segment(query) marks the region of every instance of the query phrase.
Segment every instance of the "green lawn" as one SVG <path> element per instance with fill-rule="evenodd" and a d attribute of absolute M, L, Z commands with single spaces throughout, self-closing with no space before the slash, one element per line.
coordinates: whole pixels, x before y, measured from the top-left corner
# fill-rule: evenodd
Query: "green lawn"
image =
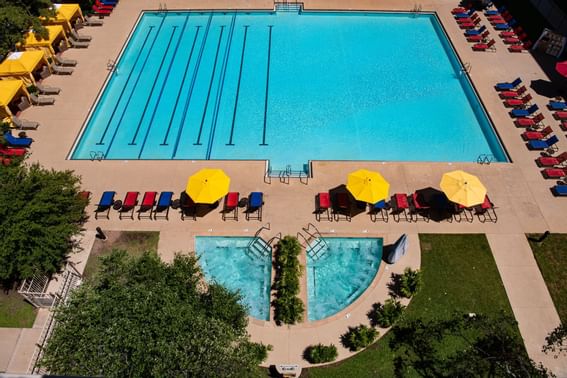
<path fill-rule="evenodd" d="M 23 328 L 31 328 L 35 320 L 37 312 L 36 308 L 24 300 L 24 298 L 14 290 L 13 290 L 8 293 L 4 292 L 0 292 L 0 327 Z"/>
<path fill-rule="evenodd" d="M 555 306 L 562 322 L 567 324 L 567 234 L 550 234 L 543 242 L 539 243 L 530 241 L 530 244 L 539 267 L 547 286 Z M 538 238 L 540 234 L 527 236 Z"/>
<path fill-rule="evenodd" d="M 406 311 L 406 318 L 436 319 L 448 317 L 455 311 L 495 314 L 501 311 L 513 316 L 504 288 L 487 241 L 484 235 L 427 235 L 420 235 L 422 255 L 423 288 L 411 302 Z M 393 363 L 394 355 L 388 344 L 391 335 L 387 334 L 371 347 L 351 358 L 327 367 L 315 368 L 305 370 L 301 377 L 393 377 Z"/>
<path fill-rule="evenodd" d="M 97 239 L 92 249 L 83 274 L 84 278 L 89 278 L 98 270 L 100 263 L 99 257 L 109 255 L 113 249 L 126 250 L 130 256 L 139 256 L 146 251 L 157 251 L 159 236 L 159 232 L 117 231 L 106 231 L 107 240 L 104 241 Z"/>

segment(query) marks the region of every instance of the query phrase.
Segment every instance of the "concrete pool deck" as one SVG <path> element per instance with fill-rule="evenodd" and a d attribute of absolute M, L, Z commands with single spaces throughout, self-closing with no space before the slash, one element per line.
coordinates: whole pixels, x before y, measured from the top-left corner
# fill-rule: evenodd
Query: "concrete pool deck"
<path fill-rule="evenodd" d="M 412 248 L 418 247 L 417 233 L 487 233 L 496 262 L 530 356 L 550 368 L 559 376 L 567 376 L 567 359 L 555 359 L 540 352 L 546 334 L 560 322 L 535 261 L 526 247 L 524 234 L 530 232 L 567 232 L 564 215 L 567 211 L 567 200 L 553 197 L 548 189 L 555 182 L 543 179 L 534 162 L 539 153 L 528 150 L 493 88 L 495 82 L 512 80 L 519 75 L 528 86 L 531 80 L 548 79 L 530 53 L 511 54 L 490 26 L 486 25 L 496 40 L 497 52 L 473 52 L 450 14 L 457 1 L 431 0 L 421 3 L 423 11 L 436 11 L 462 61 L 471 65 L 470 76 L 513 162 L 484 165 L 473 163 L 318 162 L 313 162 L 313 175 L 307 186 L 294 180 L 289 184 L 279 183 L 275 178 L 270 185 L 264 182 L 265 162 L 220 161 L 71 161 L 66 158 L 108 74 L 107 60 L 115 60 L 141 9 L 156 9 L 155 2 L 148 0 L 133 1 L 122 0 L 103 27 L 82 29 L 81 33 L 94 36 L 89 49 L 70 49 L 63 56 L 80 61 L 72 76 L 52 76 L 45 80 L 46 84 L 63 88 L 54 106 L 34 107 L 23 112 L 22 118 L 41 121 L 41 128 L 27 133 L 34 138 L 31 160 L 56 169 L 70 169 L 82 176 L 83 187 L 93 193 L 92 204 L 96 203 L 104 190 L 116 190 L 118 200 L 128 191 L 172 190 L 178 193 L 184 188 L 188 176 L 203 167 L 222 167 L 231 178 L 231 189 L 246 195 L 251 191 L 265 192 L 264 221 L 222 221 L 218 210 L 197 221 L 181 221 L 176 211 L 170 212 L 170 221 L 119 220 L 116 213 L 111 213 L 110 220 L 91 218 L 85 226 L 90 231 L 99 226 L 106 230 L 160 230 L 159 252 L 166 261 L 177 251 L 192 251 L 194 235 L 220 235 L 251 236 L 268 221 L 271 229 L 265 236 L 278 233 L 294 235 L 309 223 L 315 223 L 323 235 L 385 237 L 387 244 L 404 232 L 411 236 Z M 438 187 L 442 174 L 448 170 L 463 169 L 479 176 L 488 189 L 491 200 L 497 205 L 498 223 L 463 222 L 372 223 L 367 215 L 355 216 L 351 222 L 314 222 L 314 195 L 344 183 L 348 173 L 359 168 L 378 170 L 391 183 L 391 192 L 410 192 L 428 186 Z M 251 321 L 249 330 L 253 339 L 275 345 L 267 363 L 305 363 L 300 356 L 305 346 L 321 342 L 339 345 L 338 336 L 346 331 L 347 326 L 367 322 L 366 315 L 370 304 L 384 299 L 388 275 L 379 273 L 372 289 L 347 309 L 351 315 L 348 319 L 343 314 L 332 322 L 313 329 L 309 323 L 287 328 Z M 305 9 L 412 10 L 414 3 L 401 3 L 397 0 L 327 0 L 306 0 Z M 273 2 L 255 0 L 231 2 L 225 0 L 214 3 L 216 9 L 273 9 Z M 530 90 L 546 119 L 560 138 L 559 147 L 561 151 L 567 150 L 567 139 L 545 106 L 549 99 Z M 211 5 L 205 1 L 167 1 L 168 9 L 210 9 Z M 419 251 L 414 249 L 400 263 L 390 268 L 396 271 L 408 265 L 419 267 Z M 340 357 L 347 357 L 349 353 L 340 346 Z M 89 214 L 93 215 L 94 205 L 89 205 Z"/>

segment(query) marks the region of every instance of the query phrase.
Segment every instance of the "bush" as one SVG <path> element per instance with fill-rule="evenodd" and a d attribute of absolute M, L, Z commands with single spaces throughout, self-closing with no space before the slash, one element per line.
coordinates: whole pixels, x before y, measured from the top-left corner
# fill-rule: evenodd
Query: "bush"
<path fill-rule="evenodd" d="M 385 328 L 389 327 L 396 323 L 402 315 L 405 308 L 400 302 L 390 298 L 386 300 L 384 304 L 377 303 L 373 305 L 373 308 L 369 314 L 372 324 Z"/>
<path fill-rule="evenodd" d="M 349 331 L 341 336 L 341 341 L 345 347 L 352 351 L 357 351 L 368 346 L 373 343 L 377 336 L 379 335 L 378 331 L 371 327 L 366 326 L 362 324 L 356 327 L 349 327 Z"/>
<path fill-rule="evenodd" d="M 307 347 L 304 353 L 304 358 L 311 363 L 319 363 L 332 362 L 337 358 L 338 354 L 336 346 L 332 344 L 327 346 L 320 344 L 315 345 Z"/>
<path fill-rule="evenodd" d="M 303 320 L 304 304 L 297 296 L 300 290 L 299 279 L 302 273 L 301 266 L 298 260 L 298 256 L 301 252 L 301 246 L 296 238 L 290 236 L 286 236 L 276 245 L 276 277 L 273 289 L 277 290 L 276 299 L 272 302 L 275 312 L 275 320 L 277 324 L 294 324 Z"/>
<path fill-rule="evenodd" d="M 418 270 L 413 270 L 409 267 L 404 270 L 403 276 L 402 274 L 401 278 L 400 287 L 400 292 L 402 296 L 406 298 L 410 298 L 416 294 L 421 287 L 422 283 L 422 273 Z"/>

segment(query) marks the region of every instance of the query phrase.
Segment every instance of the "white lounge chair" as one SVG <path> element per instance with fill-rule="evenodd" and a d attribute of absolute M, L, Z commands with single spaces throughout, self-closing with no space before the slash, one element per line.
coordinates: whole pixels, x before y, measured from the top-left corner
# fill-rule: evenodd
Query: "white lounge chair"
<path fill-rule="evenodd" d="M 55 100 L 54 98 L 50 97 L 40 97 L 34 94 L 30 94 L 30 98 L 33 105 L 50 105 L 54 104 Z"/>
<path fill-rule="evenodd" d="M 90 45 L 89 44 L 88 42 L 82 42 L 76 41 L 71 38 L 70 40 L 69 38 L 69 42 L 71 46 L 71 47 L 76 48 L 86 48 Z"/>
<path fill-rule="evenodd" d="M 88 35 L 81 35 L 73 29 L 71 29 L 70 34 L 73 40 L 80 42 L 87 42 L 92 40 L 92 37 Z"/>
<path fill-rule="evenodd" d="M 57 65 L 55 65 L 55 64 L 51 66 L 53 73 L 60 75 L 71 75 L 74 71 L 74 69 L 70 67 L 65 67 Z"/>
<path fill-rule="evenodd" d="M 62 66 L 76 66 L 78 62 L 77 61 L 77 60 L 72 59 L 68 59 L 55 55 L 55 57 L 54 58 L 56 63 Z"/>
<path fill-rule="evenodd" d="M 103 20 L 93 17 L 90 17 L 86 18 L 84 23 L 83 24 L 83 25 L 88 26 L 101 26 L 104 24 Z"/>
<path fill-rule="evenodd" d="M 41 84 L 37 83 L 36 86 L 40 94 L 59 94 L 61 90 L 60 88 L 56 87 L 45 86 Z"/>
<path fill-rule="evenodd" d="M 12 116 L 12 120 L 17 129 L 26 130 L 33 130 L 37 129 L 40 125 L 38 122 L 26 120 L 27 119 L 22 119 L 16 116 Z"/>

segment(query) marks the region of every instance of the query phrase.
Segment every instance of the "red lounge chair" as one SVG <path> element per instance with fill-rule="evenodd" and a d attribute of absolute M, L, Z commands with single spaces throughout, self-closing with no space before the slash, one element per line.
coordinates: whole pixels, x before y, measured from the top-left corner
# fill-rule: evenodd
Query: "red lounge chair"
<path fill-rule="evenodd" d="M 119 210 L 119 219 L 123 219 L 123 216 L 128 216 L 132 219 L 134 219 L 134 210 L 136 206 L 138 203 L 138 198 L 139 192 L 127 192 L 123 202 L 122 201 L 122 205 Z"/>
<path fill-rule="evenodd" d="M 331 205 L 330 194 L 327 192 L 322 192 L 316 195 L 316 209 L 315 216 L 317 221 L 321 221 L 321 214 L 325 214 L 325 216 L 328 221 L 332 221 L 331 212 L 330 214 Z"/>
<path fill-rule="evenodd" d="M 351 222 L 350 203 L 347 193 L 340 192 L 335 195 L 335 202 L 333 205 L 333 214 L 335 221 L 339 221 L 341 215 L 345 217 L 347 221 Z"/>
<path fill-rule="evenodd" d="M 502 38 L 516 38 L 517 36 L 516 32 L 514 31 L 504 31 L 498 34 Z"/>
<path fill-rule="evenodd" d="M 567 120 L 567 111 L 558 111 L 554 113 L 554 117 L 559 120 Z"/>
<path fill-rule="evenodd" d="M 501 17 L 496 17 L 498 18 L 489 19 L 489 22 L 493 25 L 500 24 L 504 24 L 508 22 L 503 18 Z"/>
<path fill-rule="evenodd" d="M 465 219 L 468 223 L 472 223 L 474 219 L 474 216 L 471 208 L 455 203 L 453 203 L 453 218 L 455 221 L 460 223 L 462 220 L 462 215 L 464 215 Z"/>
<path fill-rule="evenodd" d="M 511 52 L 521 52 L 526 51 L 530 49 L 532 44 L 530 43 L 532 42 L 528 41 L 520 45 L 512 45 L 508 47 L 508 50 Z"/>
<path fill-rule="evenodd" d="M 430 207 L 424 205 L 419 202 L 417 193 L 415 192 L 410 196 L 408 196 L 408 200 L 410 207 L 410 216 L 413 221 L 418 222 L 418 216 L 421 215 L 424 221 L 429 222 L 430 218 Z M 415 219 L 414 217 L 415 214 Z"/>
<path fill-rule="evenodd" d="M 458 24 L 462 24 L 471 23 L 475 21 L 478 17 L 478 14 L 474 13 L 471 17 L 467 18 L 461 18 L 456 20 Z"/>
<path fill-rule="evenodd" d="M 408 218 L 406 210 L 410 209 L 409 205 L 408 200 L 406 195 L 401 193 L 395 193 L 391 198 L 392 214 L 394 221 L 399 222 L 400 220 L 400 214 L 403 213 L 406 221 L 411 222 L 411 218 Z"/>
<path fill-rule="evenodd" d="M 239 192 L 229 192 L 225 197 L 224 201 L 224 205 L 222 213 L 222 220 L 224 221 L 228 219 L 238 220 L 238 212 L 239 196 Z"/>
<path fill-rule="evenodd" d="M 523 133 L 522 132 L 522 137 L 524 140 L 528 140 L 543 139 L 553 132 L 553 129 L 549 126 L 546 127 L 540 131 L 527 131 Z"/>
<path fill-rule="evenodd" d="M 536 164 L 540 167 L 551 167 L 555 166 L 562 165 L 566 162 L 567 162 L 567 152 L 564 152 L 556 156 L 542 156 L 537 159 L 536 160 Z"/>
<path fill-rule="evenodd" d="M 468 5 L 464 7 L 460 7 L 452 8 L 454 9 L 450 12 L 453 14 L 467 13 L 470 9 L 471 7 L 472 6 Z"/>
<path fill-rule="evenodd" d="M 138 210 L 138 219 L 147 218 L 151 219 L 153 214 L 154 208 L 156 202 L 157 192 L 145 192 L 142 201 Z M 149 210 L 149 215 L 148 213 Z"/>
<path fill-rule="evenodd" d="M 459 28 L 464 29 L 473 29 L 479 24 L 480 20 L 480 18 L 477 18 L 472 22 L 461 24 L 459 24 Z"/>
<path fill-rule="evenodd" d="M 547 168 L 541 171 L 544 178 L 549 179 L 555 179 L 562 178 L 566 176 L 567 176 L 567 168 Z"/>
<path fill-rule="evenodd" d="M 496 40 L 492 39 L 487 43 L 479 43 L 472 46 L 472 49 L 475 51 L 494 51 L 496 50 L 494 46 L 495 45 L 495 41 Z"/>
<path fill-rule="evenodd" d="M 187 193 L 183 191 L 180 196 L 180 198 L 181 220 L 185 220 L 186 215 L 190 217 L 194 220 L 196 220 L 197 206 Z"/>
<path fill-rule="evenodd" d="M 524 107 L 529 104 L 532 99 L 532 97 L 529 93 L 522 98 L 518 99 L 508 99 L 504 101 L 504 105 L 507 107 Z"/>
<path fill-rule="evenodd" d="M 93 5 L 92 8 L 93 12 L 98 15 L 102 16 L 106 16 L 111 14 L 111 10 L 106 9 L 102 9 L 98 7 L 95 5 Z"/>
<path fill-rule="evenodd" d="M 486 41 L 490 34 L 489 31 L 486 31 L 480 35 L 468 36 L 467 39 L 468 42 L 473 42 L 477 43 L 484 42 Z"/>
<path fill-rule="evenodd" d="M 112 11 L 114 7 L 115 6 L 109 5 L 104 4 L 98 0 L 96 0 L 94 4 L 96 6 L 100 9 L 103 10 L 108 10 Z"/>
<path fill-rule="evenodd" d="M 567 131 L 567 121 L 562 121 L 560 124 L 561 129 L 565 131 Z"/>
<path fill-rule="evenodd" d="M 518 127 L 533 127 L 535 126 L 542 125 L 541 123 L 545 117 L 542 113 L 539 113 L 532 117 L 523 117 L 515 119 L 514 124 Z"/>
<path fill-rule="evenodd" d="M 489 197 L 486 195 L 483 203 L 474 207 L 475 212 L 479 219 L 483 223 L 489 220 L 490 222 L 497 223 L 497 217 L 494 204 L 490 201 Z"/>
<path fill-rule="evenodd" d="M 9 147 L 0 146 L 0 156 L 13 156 L 11 157 L 18 156 L 23 156 L 27 153 L 25 148 L 7 148 Z"/>
<path fill-rule="evenodd" d="M 508 91 L 500 92 L 499 94 L 500 98 L 504 99 L 511 98 L 517 98 L 523 95 L 527 90 L 525 86 L 521 86 L 518 90 L 514 91 Z"/>

